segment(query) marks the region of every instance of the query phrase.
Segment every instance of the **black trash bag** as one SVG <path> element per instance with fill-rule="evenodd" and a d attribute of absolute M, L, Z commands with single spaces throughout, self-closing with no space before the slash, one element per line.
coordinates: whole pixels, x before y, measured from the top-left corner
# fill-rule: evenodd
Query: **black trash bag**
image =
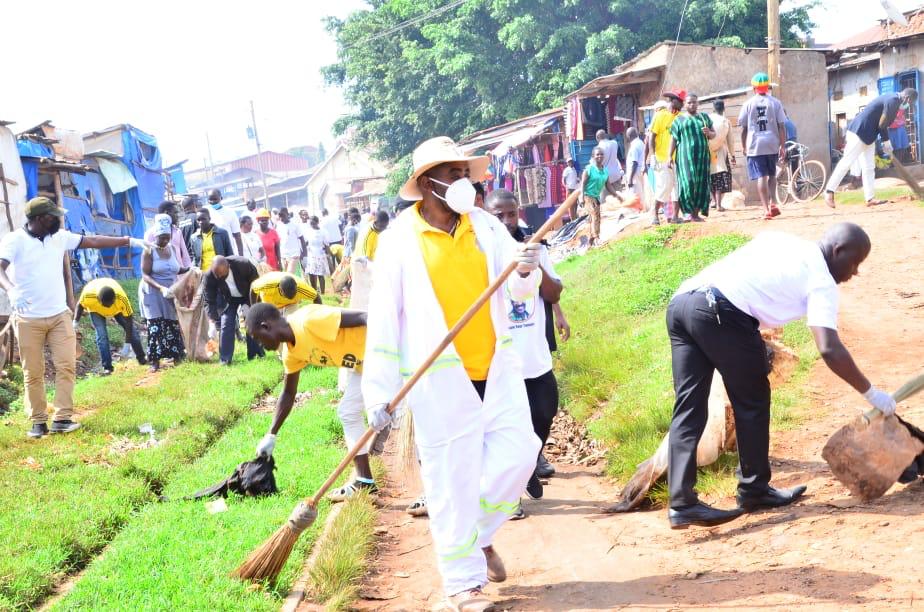
<path fill-rule="evenodd" d="M 256 497 L 274 494 L 278 492 L 274 474 L 275 462 L 272 456 L 266 457 L 262 455 L 253 460 L 244 462 L 238 465 L 231 476 L 219 483 L 196 492 L 187 499 L 197 500 L 217 496 L 226 497 L 229 491 L 242 495 Z"/>
<path fill-rule="evenodd" d="M 902 484 L 909 484 L 916 481 L 919 476 L 924 476 L 924 453 L 920 453 L 902 474 L 897 481 Z M 913 436 L 924 442 L 924 431 L 898 417 L 897 418 L 906 426 Z"/>

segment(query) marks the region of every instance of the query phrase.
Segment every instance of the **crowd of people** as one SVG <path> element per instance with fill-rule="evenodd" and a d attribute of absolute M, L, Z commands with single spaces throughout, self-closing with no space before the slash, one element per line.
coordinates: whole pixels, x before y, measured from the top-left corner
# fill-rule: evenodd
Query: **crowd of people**
<path fill-rule="evenodd" d="M 347 445 L 352 447 L 370 425 L 378 437 L 354 457 L 355 477 L 329 496 L 334 502 L 348 499 L 359 491 L 377 492 L 368 454 L 380 447 L 396 415 L 389 405 L 396 392 L 489 285 L 513 261 L 516 270 L 422 376 L 400 408 L 413 418 L 423 494 L 408 511 L 427 516 L 447 600 L 458 611 L 492 610 L 494 605 L 481 589 L 508 576 L 493 537 L 506 520 L 526 517 L 520 497 L 542 498 L 545 478 L 555 472 L 541 454 L 559 406 L 552 354 L 571 332 L 559 303 L 564 287 L 543 243 L 530 243 L 516 194 L 506 190 L 478 191 L 489 158 L 465 155 L 452 139 L 440 136 L 421 143 L 413 153 L 413 172 L 401 189 L 395 217 L 384 209 L 366 217 L 350 208 L 341 222 L 336 215 L 261 209 L 250 203 L 243 215 L 223 206 L 219 190 L 210 191 L 203 206 L 193 197 L 162 203 L 143 239 L 75 234 L 60 227 L 65 211 L 46 197 L 33 198 L 26 207 L 27 225 L 0 240 L 0 286 L 10 295 L 26 384 L 25 409 L 32 422 L 29 437 L 73 432 L 81 426 L 72 419 L 77 323 L 88 312 L 95 328 L 103 375 L 114 371 L 106 323 L 109 318 L 121 326 L 138 362 L 154 369 L 186 359 L 188 332 L 180 325 L 178 286 L 190 274 L 196 281 L 222 366 L 232 366 L 237 341 L 246 342 L 246 359 L 263 358 L 266 350 L 279 352 L 285 376 L 271 424 L 256 446 L 257 455 L 271 456 L 294 402 L 301 370 L 309 366 L 340 368 L 342 396 L 337 409 Z M 837 335 L 838 284 L 851 279 L 872 248 L 868 235 L 855 224 L 837 224 L 817 244 L 780 233 L 760 237 L 681 285 L 667 309 L 676 399 L 670 432 L 669 521 L 674 528 L 725 523 L 748 511 L 792 503 L 806 488 L 771 488 L 768 454 L 770 392 L 765 348 L 758 329 L 806 317 L 825 364 L 886 415 L 895 411 L 895 402 L 865 379 Z M 624 169 L 615 143 L 601 132 L 589 166 L 579 174 L 571 161 L 562 179 L 569 190 L 578 190 L 595 239 L 599 237 L 601 200 L 605 194 L 643 196 L 642 181 L 653 183 L 652 221 L 702 220 L 730 188 L 730 171 L 735 165 L 733 138 L 721 99 L 713 103 L 714 115 L 700 113 L 697 96 L 679 90 L 668 92 L 644 139 L 630 128 Z M 723 375 L 735 415 L 740 459 L 737 509 L 719 510 L 701 503 L 695 493 L 697 444 L 705 425 L 710 384 L 715 369 Z M 758 182 L 767 220 L 777 215 L 772 182 L 786 136 L 784 111 L 761 74 L 754 77 L 755 96 L 744 105 L 739 118 L 750 177 Z M 147 330 L 148 349 L 143 346 L 129 296 L 115 279 L 101 278 L 85 284 L 73 313 L 68 306 L 62 264 L 69 249 L 125 247 L 141 250 L 140 310 Z M 344 308 L 324 305 L 325 279 L 347 264 L 351 272 L 350 305 Z M 55 368 L 54 416 L 49 427 L 44 382 L 46 346 Z M 748 273 L 771 259 L 776 263 L 766 275 Z M 888 100 L 881 111 L 884 121 L 895 101 Z M 912 94 L 892 94 L 902 103 Z"/>

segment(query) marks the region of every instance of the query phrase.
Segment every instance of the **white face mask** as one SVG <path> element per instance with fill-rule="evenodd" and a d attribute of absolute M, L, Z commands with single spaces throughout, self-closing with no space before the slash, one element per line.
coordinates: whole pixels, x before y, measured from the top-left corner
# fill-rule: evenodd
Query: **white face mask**
<path fill-rule="evenodd" d="M 455 212 L 459 214 L 466 214 L 471 212 L 475 207 L 475 200 L 476 192 L 474 187 L 469 179 L 464 177 L 457 180 L 450 184 L 444 183 L 431 177 L 430 180 L 443 186 L 447 187 L 445 197 L 439 195 L 434 192 L 434 196 L 442 200 Z"/>

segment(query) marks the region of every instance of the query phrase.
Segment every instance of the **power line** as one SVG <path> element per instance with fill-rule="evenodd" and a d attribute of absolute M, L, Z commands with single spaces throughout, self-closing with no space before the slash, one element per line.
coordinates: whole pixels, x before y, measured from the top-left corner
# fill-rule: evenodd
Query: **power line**
<path fill-rule="evenodd" d="M 407 20 L 362 40 L 343 47 L 343 49 L 349 49 L 356 46 L 363 45 L 378 39 L 385 37 L 412 26 L 443 14 L 465 3 L 467 0 L 454 0 L 446 5 L 430 11 L 421 15 Z"/>
<path fill-rule="evenodd" d="M 685 1 L 680 18 L 676 37 L 670 60 L 666 68 L 664 80 L 662 82 L 662 95 L 663 93 L 663 85 L 666 85 L 668 81 L 668 77 L 673 63 L 679 41 L 684 20 L 689 1 L 690 0 L 685 0 Z"/>

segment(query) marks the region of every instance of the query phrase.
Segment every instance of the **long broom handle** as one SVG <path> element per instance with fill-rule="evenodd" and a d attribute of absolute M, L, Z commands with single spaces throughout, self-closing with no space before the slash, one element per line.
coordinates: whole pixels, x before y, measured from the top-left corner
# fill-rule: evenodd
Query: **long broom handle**
<path fill-rule="evenodd" d="M 921 374 L 911 379 L 904 384 L 892 394 L 893 399 L 898 403 L 924 390 L 924 374 Z M 873 408 L 864 413 L 864 417 L 868 422 L 875 416 L 881 412 L 877 409 Z"/>
<path fill-rule="evenodd" d="M 482 293 L 448 332 L 445 337 L 416 371 L 405 383 L 388 404 L 387 411 L 391 414 L 430 367 L 475 315 L 488 301 L 514 271 L 517 265 L 515 261 L 509 264 Z M 365 446 L 376 432 L 369 427 L 314 495 L 306 501 L 309 506 L 316 508 L 318 503 L 354 458 Z M 575 189 L 529 240 L 528 244 L 538 244 L 554 225 L 558 222 L 576 201 L 581 192 Z"/>

